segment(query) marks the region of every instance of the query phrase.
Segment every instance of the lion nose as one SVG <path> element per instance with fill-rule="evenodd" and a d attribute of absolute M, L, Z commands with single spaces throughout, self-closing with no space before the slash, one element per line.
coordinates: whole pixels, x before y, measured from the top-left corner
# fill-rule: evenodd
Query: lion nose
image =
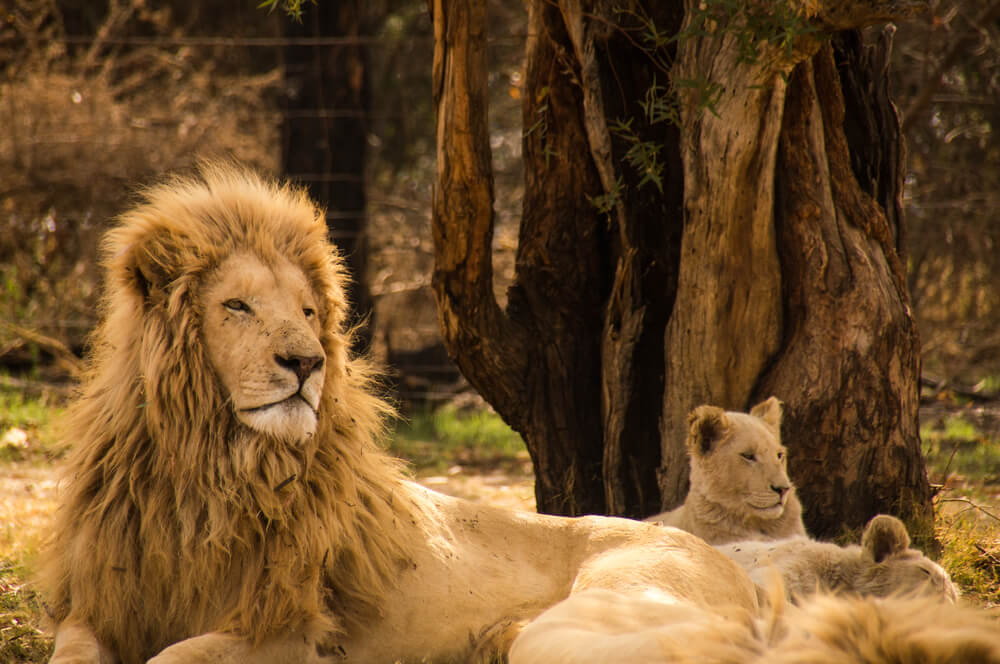
<path fill-rule="evenodd" d="M 791 486 L 783 485 L 771 485 L 771 489 L 779 495 L 779 497 L 784 497 L 784 494 L 788 492 Z"/>
<path fill-rule="evenodd" d="M 306 356 L 292 355 L 284 356 L 276 354 L 274 359 L 278 365 L 291 370 L 297 377 L 301 386 L 309 376 L 323 364 L 323 356 Z"/>

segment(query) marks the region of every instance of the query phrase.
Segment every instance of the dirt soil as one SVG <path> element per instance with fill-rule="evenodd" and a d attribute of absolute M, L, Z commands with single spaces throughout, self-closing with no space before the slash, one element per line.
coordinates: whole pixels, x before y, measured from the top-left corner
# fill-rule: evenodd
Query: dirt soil
<path fill-rule="evenodd" d="M 0 551 L 34 551 L 49 523 L 56 504 L 56 473 L 52 466 L 40 466 L 36 463 L 23 462 L 0 465 Z"/>
<path fill-rule="evenodd" d="M 530 462 L 522 464 L 498 464 L 467 466 L 457 465 L 450 467 L 445 474 L 435 474 L 417 473 L 416 480 L 425 486 L 449 495 L 506 508 L 535 511 L 536 505 L 534 493 L 534 485 Z"/>

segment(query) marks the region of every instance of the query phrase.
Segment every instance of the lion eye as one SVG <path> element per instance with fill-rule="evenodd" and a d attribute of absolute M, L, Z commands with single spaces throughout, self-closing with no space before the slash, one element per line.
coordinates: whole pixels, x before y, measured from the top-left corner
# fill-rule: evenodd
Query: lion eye
<path fill-rule="evenodd" d="M 752 462 L 756 461 L 756 456 L 754 453 L 750 452 L 744 452 L 739 455 L 746 460 Z"/>
<path fill-rule="evenodd" d="M 780 460 L 784 459 L 785 455 L 784 452 L 778 452 L 777 455 L 778 460 Z"/>
<path fill-rule="evenodd" d="M 309 307 L 305 307 L 304 309 L 303 307 L 303 313 L 307 319 L 312 319 L 315 315 L 315 311 L 314 309 Z"/>
<path fill-rule="evenodd" d="M 250 306 L 242 300 L 234 298 L 227 300 L 223 303 L 223 306 L 233 312 L 246 313 L 252 313 Z"/>

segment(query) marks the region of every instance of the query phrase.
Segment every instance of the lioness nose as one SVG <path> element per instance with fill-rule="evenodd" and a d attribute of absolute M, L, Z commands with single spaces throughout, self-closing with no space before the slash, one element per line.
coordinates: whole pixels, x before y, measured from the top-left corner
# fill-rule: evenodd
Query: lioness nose
<path fill-rule="evenodd" d="M 300 385 L 316 370 L 323 364 L 323 356 L 306 356 L 290 355 L 286 357 L 281 355 L 276 354 L 274 357 L 277 364 L 292 371 L 298 378 Z"/>
<path fill-rule="evenodd" d="M 771 485 L 771 489 L 779 495 L 779 497 L 783 497 L 784 495 L 790 488 L 789 486 L 781 485 Z"/>

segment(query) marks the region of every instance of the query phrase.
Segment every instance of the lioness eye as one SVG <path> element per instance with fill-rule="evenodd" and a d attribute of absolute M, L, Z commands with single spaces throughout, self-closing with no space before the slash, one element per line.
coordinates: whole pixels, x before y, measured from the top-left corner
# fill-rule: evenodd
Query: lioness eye
<path fill-rule="evenodd" d="M 231 311 L 243 313 L 251 313 L 251 308 L 247 303 L 239 299 L 228 299 L 222 305 Z"/>
<path fill-rule="evenodd" d="M 781 460 L 785 457 L 784 452 L 779 452 L 777 453 L 777 457 L 780 461 Z"/>
<path fill-rule="evenodd" d="M 747 460 L 752 462 L 756 460 L 756 457 L 754 453 L 748 452 L 743 452 L 745 453 L 741 453 L 741 457 L 742 457 Z"/>

